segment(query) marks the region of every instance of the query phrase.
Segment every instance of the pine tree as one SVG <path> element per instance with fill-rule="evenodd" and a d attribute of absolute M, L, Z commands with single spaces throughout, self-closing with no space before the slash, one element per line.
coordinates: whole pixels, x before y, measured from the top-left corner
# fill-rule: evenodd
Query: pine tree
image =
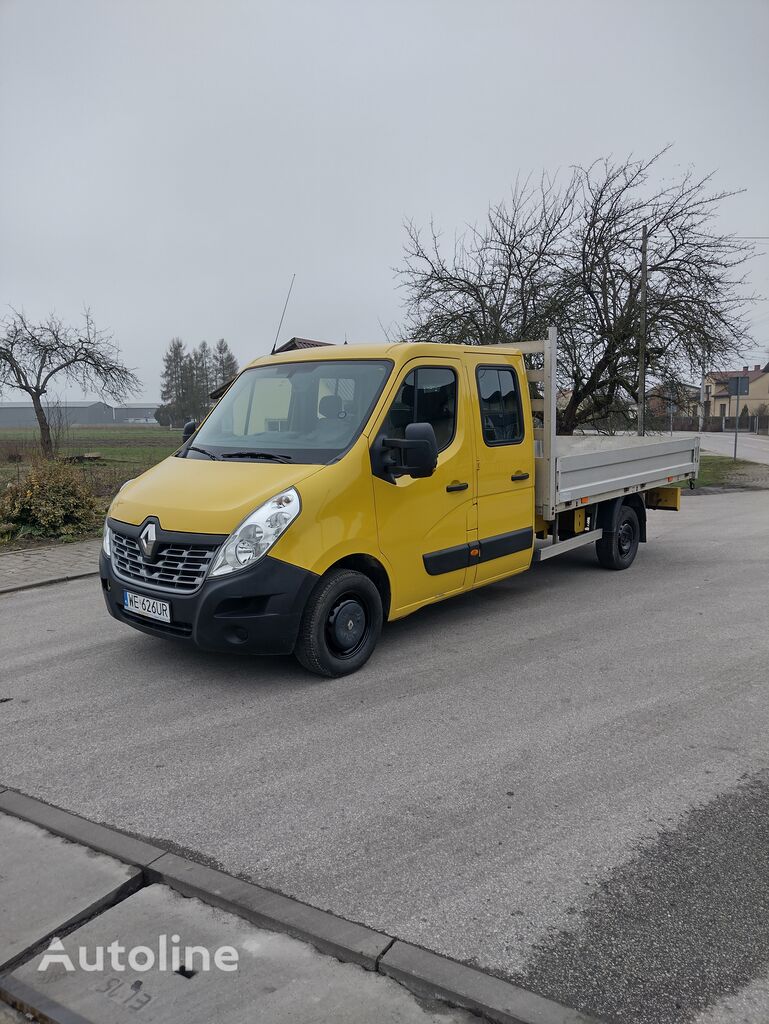
<path fill-rule="evenodd" d="M 185 354 L 182 367 L 181 391 L 178 406 L 180 417 L 183 421 L 199 418 L 198 407 L 199 403 L 198 390 L 196 383 L 196 367 L 194 352 Z"/>
<path fill-rule="evenodd" d="M 225 339 L 221 338 L 217 342 L 213 352 L 213 387 L 217 387 L 230 381 L 238 372 L 238 362 Z"/>
<path fill-rule="evenodd" d="M 163 368 L 161 376 L 161 398 L 163 405 L 159 411 L 162 417 L 158 422 L 167 422 L 173 425 L 179 425 L 184 413 L 183 407 L 185 395 L 185 363 L 188 358 L 183 341 L 176 337 L 171 340 L 163 357 Z"/>
<path fill-rule="evenodd" d="M 159 423 L 181 426 L 190 419 L 201 420 L 210 408 L 210 392 L 221 384 L 229 381 L 238 373 L 238 364 L 225 339 L 220 339 L 213 350 L 205 340 L 190 352 L 186 351 L 183 341 L 178 337 L 172 339 L 163 358 L 163 369 L 161 377 L 161 397 L 163 404 L 156 415 Z"/>
<path fill-rule="evenodd" d="M 213 353 L 207 342 L 203 340 L 194 352 L 195 368 L 195 377 L 197 404 L 196 412 L 200 415 L 207 409 L 210 403 L 209 395 L 214 386 L 213 377 Z"/>

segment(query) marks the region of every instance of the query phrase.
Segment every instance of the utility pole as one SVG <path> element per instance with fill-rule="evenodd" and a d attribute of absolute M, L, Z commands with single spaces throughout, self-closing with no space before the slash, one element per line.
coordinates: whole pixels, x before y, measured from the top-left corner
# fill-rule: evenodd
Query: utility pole
<path fill-rule="evenodd" d="M 705 382 L 706 376 L 706 369 L 705 356 L 703 351 L 702 371 L 701 375 L 700 392 L 698 412 L 698 432 L 702 434 L 704 427 L 704 423 L 706 386 Z"/>
<path fill-rule="evenodd" d="M 637 421 L 638 436 L 644 436 L 645 432 L 646 351 L 646 327 L 647 287 L 647 227 L 645 223 L 642 228 L 641 262 L 640 302 L 639 349 Z"/>

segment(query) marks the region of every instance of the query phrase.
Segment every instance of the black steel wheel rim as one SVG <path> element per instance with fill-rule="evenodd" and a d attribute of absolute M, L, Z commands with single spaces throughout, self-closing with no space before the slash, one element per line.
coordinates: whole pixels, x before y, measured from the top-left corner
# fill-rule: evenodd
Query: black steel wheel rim
<path fill-rule="evenodd" d="M 338 658 L 352 658 L 364 647 L 370 633 L 370 614 L 366 604 L 359 594 L 343 594 L 336 600 L 327 618 L 325 630 L 329 649 Z"/>
<path fill-rule="evenodd" d="M 626 521 L 619 527 L 617 542 L 619 554 L 624 557 L 628 555 L 632 548 L 635 537 L 635 532 L 632 524 Z"/>

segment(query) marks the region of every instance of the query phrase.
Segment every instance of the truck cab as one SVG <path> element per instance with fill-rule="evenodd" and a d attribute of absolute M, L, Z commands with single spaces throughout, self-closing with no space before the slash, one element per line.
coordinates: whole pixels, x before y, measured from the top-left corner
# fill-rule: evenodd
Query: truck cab
<path fill-rule="evenodd" d="M 535 537 L 559 541 L 538 508 L 535 487 L 542 416 L 535 418 L 527 369 L 520 349 L 429 344 L 315 348 L 258 359 L 244 369 L 195 433 L 174 454 L 122 488 L 111 505 L 105 525 L 100 574 L 107 607 L 115 618 L 148 634 L 185 640 L 208 650 L 295 654 L 310 671 L 333 677 L 357 670 L 372 654 L 384 622 L 405 616 L 424 606 L 529 569 L 537 554 Z M 572 532 L 601 543 L 605 531 L 616 538 L 618 526 L 603 510 L 603 526 L 597 528 L 599 501 L 587 517 L 561 510 Z M 639 513 L 630 540 L 633 558 L 642 531 Z"/>

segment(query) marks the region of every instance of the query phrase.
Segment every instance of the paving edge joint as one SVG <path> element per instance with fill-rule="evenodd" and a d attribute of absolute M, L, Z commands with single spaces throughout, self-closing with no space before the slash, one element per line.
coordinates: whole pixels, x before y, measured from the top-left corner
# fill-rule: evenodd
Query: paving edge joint
<path fill-rule="evenodd" d="M 31 589 L 35 589 L 55 584 L 99 575 L 99 570 L 90 570 L 75 572 L 65 575 L 47 578 L 43 580 L 17 584 L 5 587 L 0 587 L 0 595 L 14 593 Z"/>
<path fill-rule="evenodd" d="M 161 882 L 181 893 L 236 915 L 268 930 L 289 934 L 344 962 L 352 962 L 396 980 L 420 997 L 434 998 L 502 1024 L 601 1024 L 600 1020 L 560 1004 L 484 972 L 273 891 L 196 862 L 44 802 L 0 785 L 0 812 L 26 820 L 68 840 L 84 845 L 142 869 L 146 882 Z M 19 1000 L 55 1024 L 80 1024 L 83 1018 L 47 1000 L 45 1006 L 28 1002 L 39 995 L 11 978 L 0 978 L 0 996 L 15 1006 Z"/>

